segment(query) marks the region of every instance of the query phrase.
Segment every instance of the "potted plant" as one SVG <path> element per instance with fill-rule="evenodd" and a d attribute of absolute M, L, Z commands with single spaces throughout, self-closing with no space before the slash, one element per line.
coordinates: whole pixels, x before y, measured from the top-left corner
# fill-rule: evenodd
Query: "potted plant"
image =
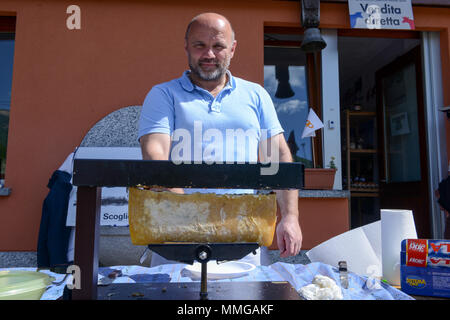
<path fill-rule="evenodd" d="M 335 163 L 334 164 L 335 157 L 331 157 L 331 159 L 329 163 L 328 168 L 305 168 L 304 188 L 307 189 L 331 190 L 334 184 L 335 176 L 337 169 Z"/>

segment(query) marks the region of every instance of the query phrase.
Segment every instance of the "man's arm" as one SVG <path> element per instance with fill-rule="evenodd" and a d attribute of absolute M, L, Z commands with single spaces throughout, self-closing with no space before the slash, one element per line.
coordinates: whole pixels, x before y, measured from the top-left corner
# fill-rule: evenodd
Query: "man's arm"
<path fill-rule="evenodd" d="M 298 190 L 275 190 L 277 197 L 277 201 L 280 207 L 281 219 L 278 224 L 276 231 L 277 231 L 277 244 L 280 251 L 280 257 L 296 256 L 300 251 L 302 242 L 302 232 L 299 223 L 298 200 Z M 282 133 L 269 138 L 267 141 L 261 142 L 259 156 L 262 162 L 272 161 L 275 162 L 292 162 L 292 156 L 289 148 Z"/>
<path fill-rule="evenodd" d="M 143 160 L 168 160 L 170 152 L 171 142 L 170 136 L 168 134 L 160 133 L 153 133 L 142 136 L 140 140 L 141 149 Z M 177 193 L 184 193 L 183 188 L 175 188 L 167 189 L 163 188 L 157 190 L 168 190 Z"/>

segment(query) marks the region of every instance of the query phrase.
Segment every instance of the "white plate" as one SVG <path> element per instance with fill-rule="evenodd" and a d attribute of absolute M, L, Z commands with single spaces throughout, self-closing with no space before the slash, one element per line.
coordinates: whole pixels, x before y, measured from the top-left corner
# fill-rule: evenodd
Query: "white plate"
<path fill-rule="evenodd" d="M 239 277 L 255 269 L 255 265 L 245 262 L 233 261 L 217 264 L 216 261 L 209 261 L 207 264 L 207 271 L 208 279 L 221 279 L 234 278 Z M 184 268 L 187 270 L 194 276 L 200 278 L 201 276 L 201 263 L 195 261 L 193 265 L 188 265 Z"/>

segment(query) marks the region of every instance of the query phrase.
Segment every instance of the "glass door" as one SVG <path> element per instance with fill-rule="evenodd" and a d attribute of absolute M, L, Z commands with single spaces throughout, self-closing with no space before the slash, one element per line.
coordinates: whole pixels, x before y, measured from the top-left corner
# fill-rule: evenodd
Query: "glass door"
<path fill-rule="evenodd" d="M 380 140 L 380 206 L 384 209 L 408 209 L 413 211 L 416 228 L 419 237 L 426 238 L 430 236 L 430 224 L 428 186 L 428 174 L 426 153 L 426 140 L 420 53 L 420 47 L 417 47 L 394 61 L 377 72 L 378 111 L 380 115 Z"/>
<path fill-rule="evenodd" d="M 384 134 L 385 174 L 383 181 L 387 183 L 396 183 L 421 181 L 419 130 L 417 96 L 416 94 L 417 90 L 415 81 L 416 75 L 415 63 L 411 62 L 389 74 L 382 78 L 383 96 L 383 107 L 385 135 Z"/>

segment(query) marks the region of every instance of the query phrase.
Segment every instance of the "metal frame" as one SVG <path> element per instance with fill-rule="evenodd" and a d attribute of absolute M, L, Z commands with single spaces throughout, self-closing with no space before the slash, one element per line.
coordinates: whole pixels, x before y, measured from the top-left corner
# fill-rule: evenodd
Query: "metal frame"
<path fill-rule="evenodd" d="M 422 32 L 422 59 L 424 91 L 425 115 L 426 113 L 427 148 L 429 189 L 431 234 L 433 238 L 442 238 L 444 234 L 445 218 L 439 207 L 434 191 L 438 188 L 438 183 L 446 178 L 448 168 L 446 146 L 446 133 L 445 122 L 448 121 L 444 113 L 439 110 L 439 107 L 443 106 L 442 71 L 440 53 L 439 32 Z"/>
<path fill-rule="evenodd" d="M 72 289 L 72 300 L 86 300 L 97 299 L 99 233 L 100 219 L 101 187 L 106 186 L 118 186 L 155 185 L 169 187 L 248 188 L 257 189 L 302 189 L 304 182 L 304 165 L 300 163 L 278 163 L 279 169 L 275 175 L 267 176 L 261 175 L 261 169 L 269 166 L 260 163 L 252 164 L 183 164 L 177 165 L 169 161 L 117 160 L 74 159 L 73 184 L 78 187 L 77 196 L 77 203 L 74 264 L 78 266 L 81 272 L 80 287 Z"/>

